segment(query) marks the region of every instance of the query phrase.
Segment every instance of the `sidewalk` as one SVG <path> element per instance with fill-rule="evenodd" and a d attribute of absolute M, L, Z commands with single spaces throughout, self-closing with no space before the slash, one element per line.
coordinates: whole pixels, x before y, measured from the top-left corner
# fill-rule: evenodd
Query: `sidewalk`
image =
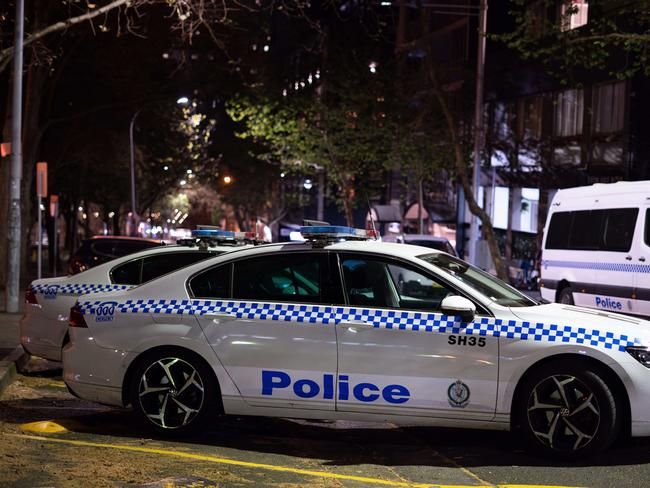
<path fill-rule="evenodd" d="M 0 395 L 14 379 L 18 370 L 27 363 L 29 359 L 29 355 L 25 352 L 20 344 L 19 321 L 22 314 L 0 313 Z"/>

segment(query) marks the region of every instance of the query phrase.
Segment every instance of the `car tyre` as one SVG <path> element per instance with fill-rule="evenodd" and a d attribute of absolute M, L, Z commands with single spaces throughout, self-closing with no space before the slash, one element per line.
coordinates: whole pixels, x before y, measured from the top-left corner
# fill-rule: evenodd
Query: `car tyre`
<path fill-rule="evenodd" d="M 564 361 L 545 365 L 535 371 L 526 378 L 518 396 L 517 415 L 518 424 L 525 441 L 532 449 L 545 456 L 568 461 L 586 458 L 607 448 L 615 439 L 621 430 L 622 406 L 615 398 L 613 392 L 600 372 L 591 365 L 574 361 Z"/>
<path fill-rule="evenodd" d="M 206 363 L 193 354 L 186 351 L 169 349 L 159 351 L 144 356 L 138 362 L 133 373 L 130 388 L 130 398 L 135 414 L 148 429 L 158 434 L 169 437 L 181 437 L 194 433 L 219 412 L 220 391 L 213 372 Z"/>
<path fill-rule="evenodd" d="M 569 305 L 574 305 L 573 291 L 571 287 L 567 286 L 560 291 L 559 299 L 559 303 Z"/>

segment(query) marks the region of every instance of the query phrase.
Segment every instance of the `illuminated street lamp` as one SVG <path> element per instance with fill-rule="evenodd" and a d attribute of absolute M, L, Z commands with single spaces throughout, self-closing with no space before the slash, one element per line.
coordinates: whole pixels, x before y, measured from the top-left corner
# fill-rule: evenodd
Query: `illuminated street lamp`
<path fill-rule="evenodd" d="M 177 99 L 176 103 L 180 105 L 186 105 L 190 102 L 189 101 L 188 97 L 184 96 L 182 96 Z"/>
<path fill-rule="evenodd" d="M 232 177 L 227 175 L 223 177 L 223 182 L 226 184 L 230 184 L 232 181 Z"/>

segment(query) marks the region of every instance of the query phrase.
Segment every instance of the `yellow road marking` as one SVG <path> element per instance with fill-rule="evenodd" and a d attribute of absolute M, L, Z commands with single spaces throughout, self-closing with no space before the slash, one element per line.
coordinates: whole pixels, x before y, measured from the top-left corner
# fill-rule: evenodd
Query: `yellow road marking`
<path fill-rule="evenodd" d="M 21 428 L 25 430 L 42 433 L 55 433 L 66 432 L 67 430 L 65 427 L 55 422 L 49 421 L 38 421 L 29 423 L 21 424 Z"/>
<path fill-rule="evenodd" d="M 9 436 L 25 439 L 79 446 L 114 449 L 135 452 L 161 455 L 209 462 L 230 465 L 280 472 L 286 472 L 308 476 L 353 481 L 371 484 L 415 488 L 571 488 L 562 486 L 548 485 L 485 485 L 481 486 L 475 485 L 444 485 L 433 483 L 413 483 L 401 481 L 394 481 L 382 479 L 303 469 L 237 460 L 207 455 L 127 445 L 103 443 L 29 435 L 17 434 L 5 434 Z"/>

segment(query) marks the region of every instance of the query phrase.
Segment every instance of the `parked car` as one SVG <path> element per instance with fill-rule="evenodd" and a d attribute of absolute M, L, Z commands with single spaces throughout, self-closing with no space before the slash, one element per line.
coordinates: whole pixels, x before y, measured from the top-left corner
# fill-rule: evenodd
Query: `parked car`
<path fill-rule="evenodd" d="M 650 181 L 602 184 L 559 190 L 553 199 L 546 222 L 541 264 L 541 295 L 545 300 L 567 304 L 649 317 L 650 311 Z"/>
<path fill-rule="evenodd" d="M 162 241 L 158 240 L 134 237 L 116 236 L 96 236 L 89 239 L 84 240 L 82 244 L 70 258 L 68 268 L 68 273 L 72 275 L 76 274 L 119 257 L 150 248 L 165 245 Z"/>
<path fill-rule="evenodd" d="M 457 256 L 456 251 L 447 238 L 423 234 L 402 234 L 395 236 L 383 236 L 382 239 L 385 242 L 392 242 L 403 243 L 425 247 L 445 252 L 453 256 Z"/>
<path fill-rule="evenodd" d="M 70 313 L 69 341 L 63 347 L 64 383 L 80 398 L 121 407 L 132 405 L 142 426 L 148 426 L 160 435 L 181 436 L 210 423 L 216 414 L 369 421 L 516 431 L 534 448 L 547 455 L 570 460 L 594 454 L 610 445 L 619 435 L 650 436 L 650 321 L 559 304 L 540 304 L 499 280 L 450 254 L 421 247 L 362 240 L 375 234 L 337 226 L 303 227 L 304 243 L 278 243 L 246 248 L 210 258 L 129 290 L 80 296 Z"/>

